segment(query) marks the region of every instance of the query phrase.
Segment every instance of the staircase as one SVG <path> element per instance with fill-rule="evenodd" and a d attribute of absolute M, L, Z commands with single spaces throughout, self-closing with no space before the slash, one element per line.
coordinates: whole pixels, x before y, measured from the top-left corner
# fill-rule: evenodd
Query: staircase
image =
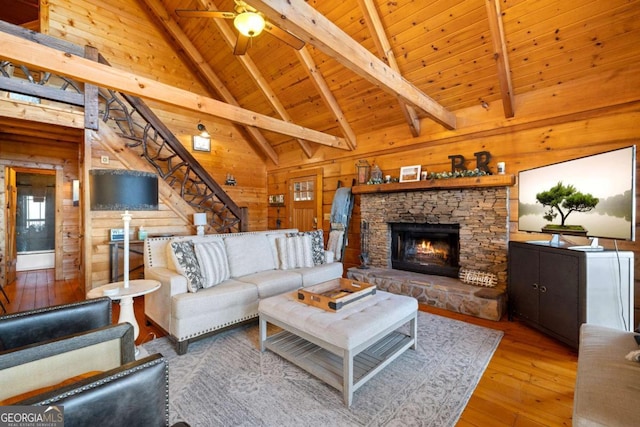
<path fill-rule="evenodd" d="M 85 116 L 85 129 L 100 131 L 100 123 L 114 130 L 120 137 L 122 148 L 145 160 L 148 166 L 188 205 L 198 212 L 206 212 L 209 225 L 218 233 L 247 231 L 247 209 L 239 207 L 151 110 L 140 98 L 93 86 L 79 83 L 65 77 L 42 71 L 30 69 L 23 65 L 0 61 L 0 89 L 30 97 L 58 102 L 83 108 Z M 93 48 L 86 48 L 0 21 L 1 31 L 74 55 L 95 60 L 107 65 L 107 61 Z"/>

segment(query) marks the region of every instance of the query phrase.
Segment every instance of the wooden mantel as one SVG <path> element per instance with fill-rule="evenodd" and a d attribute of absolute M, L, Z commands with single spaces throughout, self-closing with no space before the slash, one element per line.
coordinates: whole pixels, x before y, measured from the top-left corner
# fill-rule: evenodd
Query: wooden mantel
<path fill-rule="evenodd" d="M 488 176 L 458 178 L 440 179 L 432 179 L 424 181 L 367 185 L 360 185 L 352 187 L 352 194 L 363 194 L 412 191 L 424 191 L 442 189 L 474 188 L 487 187 L 514 186 L 515 182 L 515 175 L 486 175 Z"/>

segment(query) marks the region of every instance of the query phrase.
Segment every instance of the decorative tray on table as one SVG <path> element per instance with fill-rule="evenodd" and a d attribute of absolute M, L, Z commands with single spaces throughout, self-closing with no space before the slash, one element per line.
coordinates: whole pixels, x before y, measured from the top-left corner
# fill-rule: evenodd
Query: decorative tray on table
<path fill-rule="evenodd" d="M 333 280 L 298 290 L 298 300 L 303 303 L 321 308 L 328 311 L 335 312 L 349 304 L 353 303 L 376 293 L 376 286 L 371 284 L 342 278 L 338 278 Z"/>

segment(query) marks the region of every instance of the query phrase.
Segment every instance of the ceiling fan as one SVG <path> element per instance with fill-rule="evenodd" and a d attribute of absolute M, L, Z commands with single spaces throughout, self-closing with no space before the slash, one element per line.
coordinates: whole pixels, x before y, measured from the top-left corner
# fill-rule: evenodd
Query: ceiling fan
<path fill-rule="evenodd" d="M 176 9 L 175 13 L 181 17 L 194 18 L 192 17 L 234 19 L 234 26 L 238 31 L 238 36 L 234 51 L 234 55 L 243 55 L 247 50 L 250 40 L 262 33 L 263 30 L 271 34 L 297 50 L 301 49 L 305 43 L 294 35 L 274 25 L 265 19 L 264 15 L 242 0 L 234 0 L 235 4 L 234 11 L 206 11 L 198 10 Z"/>

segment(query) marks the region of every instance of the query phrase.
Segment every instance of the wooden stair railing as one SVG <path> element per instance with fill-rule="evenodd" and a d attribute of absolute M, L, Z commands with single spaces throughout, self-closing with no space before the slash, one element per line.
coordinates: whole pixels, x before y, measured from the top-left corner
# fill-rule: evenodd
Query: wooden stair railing
<path fill-rule="evenodd" d="M 80 85 L 64 76 L 56 76 L 49 72 L 33 71 L 22 65 L 18 65 L 23 78 L 14 76 L 14 64 L 0 60 L 0 89 L 15 93 L 72 105 L 85 107 L 85 128 L 97 129 L 95 113 L 99 113 L 104 123 L 112 123 L 126 141 L 125 146 L 147 160 L 161 178 L 191 206 L 197 211 L 205 212 L 211 226 L 219 233 L 246 231 L 248 222 L 247 208 L 238 206 L 180 142 L 168 128 L 140 98 L 104 89 L 93 91 L 90 85 L 85 86 L 85 93 L 80 89 Z M 1 31 L 77 56 L 90 58 L 108 66 L 107 61 L 92 48 L 85 48 L 5 22 L 0 20 Z M 50 83 L 53 79 L 59 81 L 56 86 Z"/>

